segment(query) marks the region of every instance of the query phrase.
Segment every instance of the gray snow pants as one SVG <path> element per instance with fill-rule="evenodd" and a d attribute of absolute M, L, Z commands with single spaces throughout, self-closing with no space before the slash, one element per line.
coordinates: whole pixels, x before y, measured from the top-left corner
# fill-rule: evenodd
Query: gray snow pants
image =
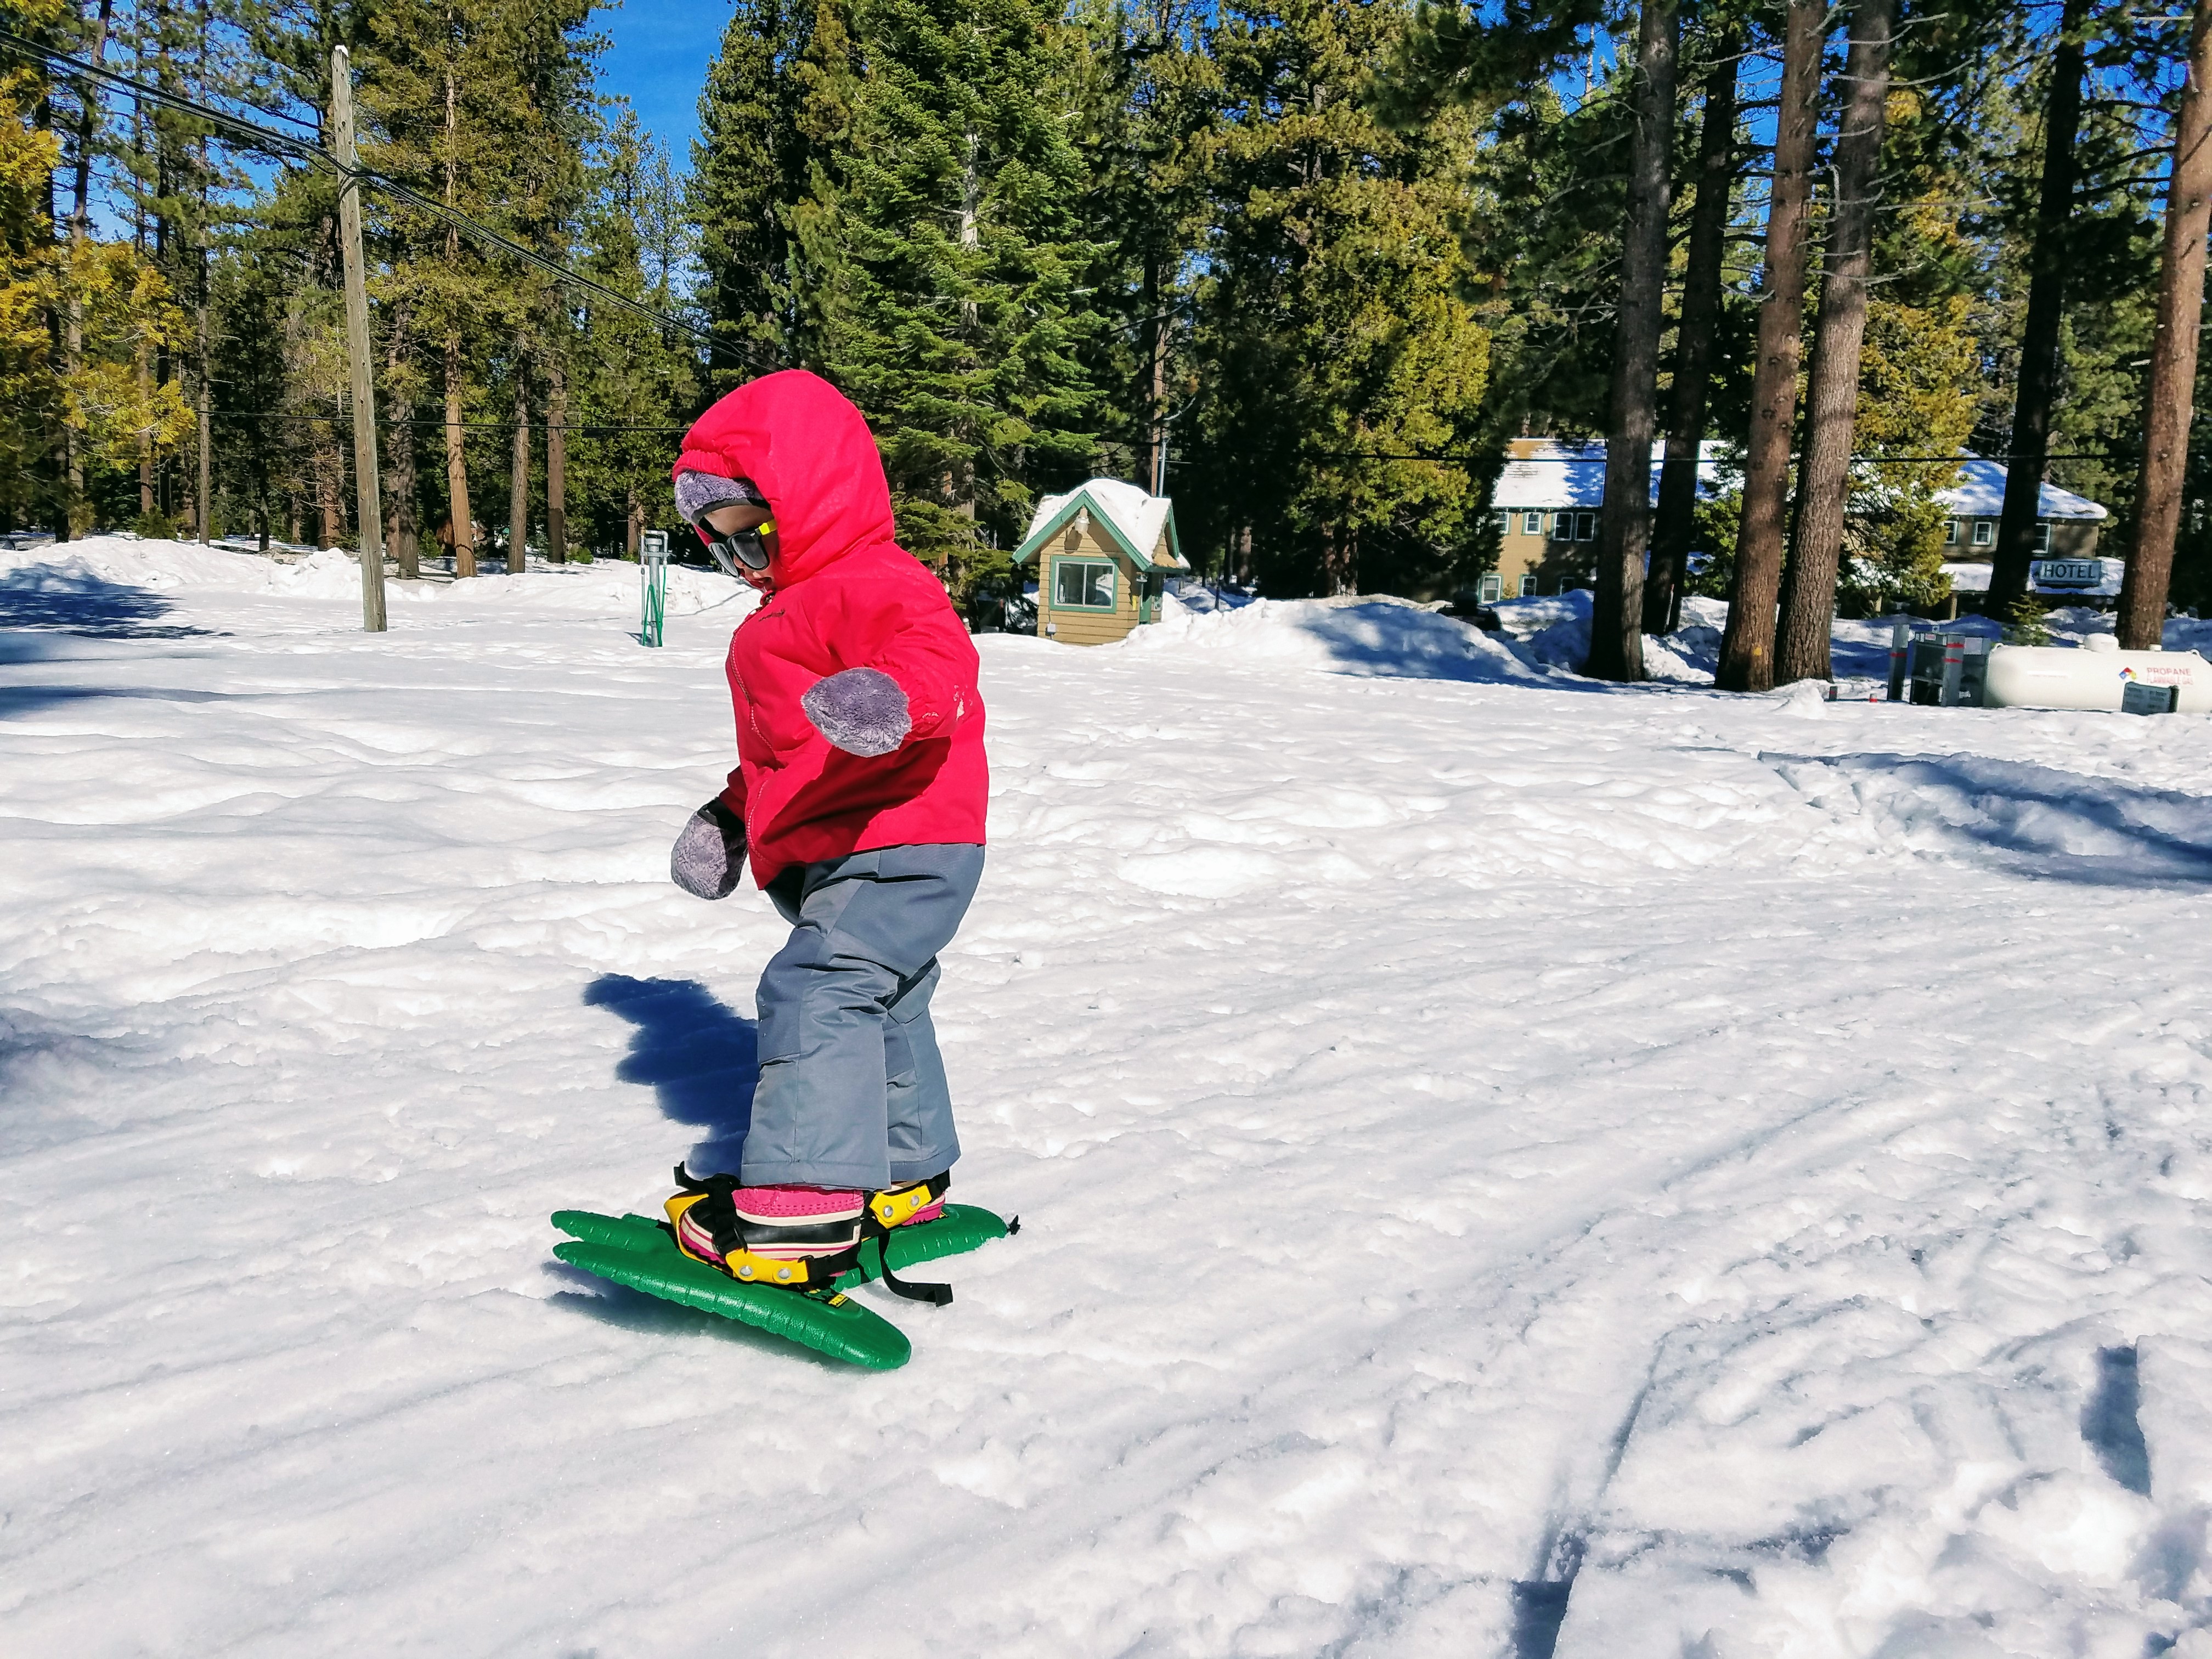
<path fill-rule="evenodd" d="M 757 994 L 760 1068 L 739 1176 L 745 1185 L 801 1185 L 871 1190 L 944 1172 L 959 1155 L 947 1083 L 928 1007 L 940 974 L 936 955 L 952 939 L 976 890 L 985 856 L 981 845 L 922 844 L 875 849 L 784 871 L 765 890 L 794 933 L 764 970 Z"/>

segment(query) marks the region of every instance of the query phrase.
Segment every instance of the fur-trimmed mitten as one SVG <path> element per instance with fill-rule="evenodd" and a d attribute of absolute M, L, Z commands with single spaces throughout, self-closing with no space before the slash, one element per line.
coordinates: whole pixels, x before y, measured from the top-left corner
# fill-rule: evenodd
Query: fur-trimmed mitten
<path fill-rule="evenodd" d="M 746 833 L 743 819 L 719 796 L 701 806 L 689 819 L 674 844 L 671 857 L 671 878 L 686 891 L 702 899 L 718 900 L 726 897 L 736 888 L 746 856 Z"/>
<path fill-rule="evenodd" d="M 912 728 L 907 696 L 894 679 L 876 669 L 857 666 L 819 679 L 801 698 L 802 708 L 817 729 L 836 748 L 860 757 L 879 757 L 898 748 Z"/>

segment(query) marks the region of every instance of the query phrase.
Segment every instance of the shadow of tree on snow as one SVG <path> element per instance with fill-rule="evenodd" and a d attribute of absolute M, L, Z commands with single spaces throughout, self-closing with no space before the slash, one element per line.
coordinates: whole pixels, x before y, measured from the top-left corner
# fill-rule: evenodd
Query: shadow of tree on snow
<path fill-rule="evenodd" d="M 173 638 L 207 635 L 212 630 L 161 621 L 175 608 L 171 601 L 152 590 L 101 579 L 82 571 L 30 566 L 0 576 L 0 628 L 38 628 L 103 638 Z"/>
<path fill-rule="evenodd" d="M 1767 753 L 1759 757 L 1812 804 L 1840 817 L 1864 817 L 1884 836 L 1912 851 L 1963 856 L 2021 875 L 2106 887 L 2200 886 L 2212 880 L 2212 797 L 2150 787 L 2028 763 L 1960 754 L 1937 757 L 1882 754 L 1813 757 Z"/>

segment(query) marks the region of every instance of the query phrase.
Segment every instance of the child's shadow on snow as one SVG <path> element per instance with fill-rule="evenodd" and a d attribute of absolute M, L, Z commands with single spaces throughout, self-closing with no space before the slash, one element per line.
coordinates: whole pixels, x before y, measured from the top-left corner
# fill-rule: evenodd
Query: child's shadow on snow
<path fill-rule="evenodd" d="M 692 1148 L 688 1163 L 696 1174 L 737 1171 L 750 1119 L 758 1068 L 756 1022 L 738 1015 L 696 981 L 645 980 L 609 973 L 593 980 L 583 991 L 586 1006 L 609 1008 L 635 1026 L 629 1052 L 616 1070 L 619 1081 L 653 1085 L 662 1113 L 676 1122 L 702 1127 L 707 1137 Z"/>

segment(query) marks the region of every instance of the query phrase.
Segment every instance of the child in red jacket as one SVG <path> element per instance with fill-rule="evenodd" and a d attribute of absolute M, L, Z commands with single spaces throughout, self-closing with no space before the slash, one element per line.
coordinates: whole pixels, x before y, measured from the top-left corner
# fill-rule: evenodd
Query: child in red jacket
<path fill-rule="evenodd" d="M 823 380 L 788 370 L 752 382 L 722 398 L 691 427 L 673 471 L 678 503 L 720 563 L 763 594 L 733 636 L 726 666 L 735 707 L 739 764 L 722 793 L 694 813 L 674 846 L 671 874 L 686 890 L 711 900 L 732 892 L 745 860 L 793 933 L 764 971 L 757 993 L 760 1074 L 739 1173 L 696 1178 L 680 1168 L 668 1212 L 684 1252 L 742 1279 L 817 1291 L 851 1264 L 863 1236 L 937 1216 L 958 1148 L 947 1086 L 928 1013 L 940 951 L 954 935 L 981 874 L 988 777 L 975 651 L 939 582 L 896 544 L 889 491 L 877 447 L 860 411 Z"/>

